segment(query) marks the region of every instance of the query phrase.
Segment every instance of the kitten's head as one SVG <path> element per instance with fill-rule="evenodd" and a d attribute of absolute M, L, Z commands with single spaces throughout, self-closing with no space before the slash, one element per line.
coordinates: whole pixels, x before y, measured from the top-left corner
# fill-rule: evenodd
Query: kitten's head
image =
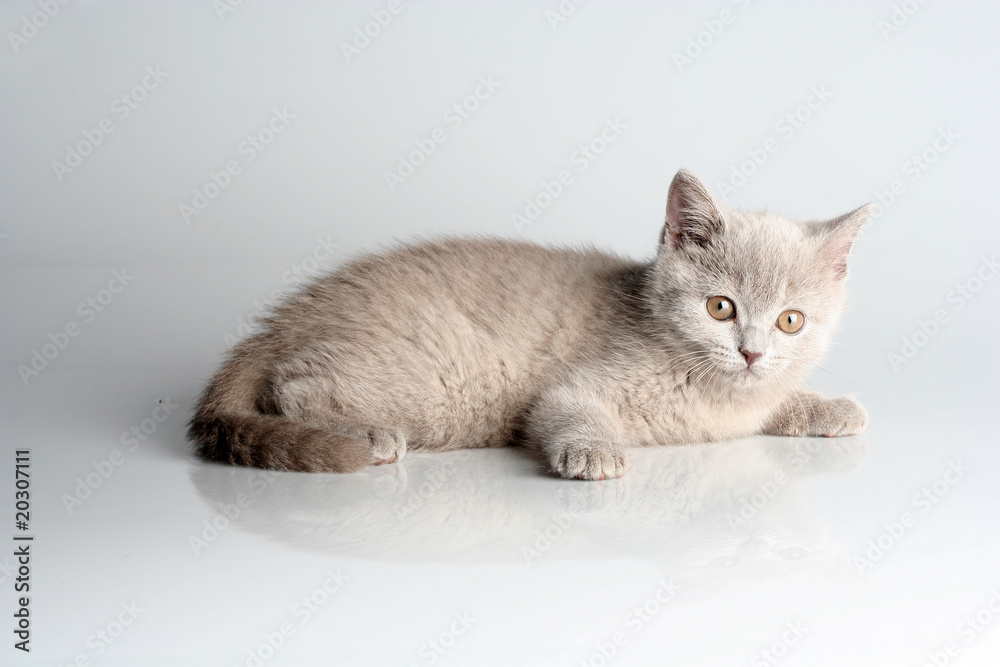
<path fill-rule="evenodd" d="M 682 340 L 696 378 L 704 372 L 717 378 L 726 377 L 740 385 L 749 386 L 764 380 L 799 379 L 824 355 L 845 303 L 846 260 L 854 240 L 870 214 L 867 205 L 831 221 L 797 223 L 766 211 L 754 212 L 726 209 L 715 202 L 703 184 L 692 173 L 682 170 L 673 178 L 668 197 L 666 218 L 649 293 L 650 305 L 670 340 Z"/>

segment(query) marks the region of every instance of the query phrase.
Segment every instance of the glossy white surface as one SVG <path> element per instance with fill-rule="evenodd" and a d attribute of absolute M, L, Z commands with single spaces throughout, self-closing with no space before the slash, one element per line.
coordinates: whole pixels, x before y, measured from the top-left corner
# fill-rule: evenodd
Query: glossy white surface
<path fill-rule="evenodd" d="M 433 638 L 448 643 L 455 614 L 468 614 L 472 625 L 441 655 L 440 664 L 578 664 L 620 631 L 626 642 L 614 656 L 614 664 L 754 664 L 754 656 L 774 643 L 793 639 L 781 664 L 911 665 L 955 639 L 961 649 L 961 664 L 994 665 L 1000 652 L 1000 617 L 967 643 L 961 626 L 980 609 L 997 608 L 1000 529 L 991 516 L 1000 505 L 996 437 L 983 425 L 960 428 L 875 423 L 866 436 L 834 440 L 766 438 L 682 448 L 632 451 L 632 468 L 624 479 L 594 483 L 570 482 L 547 477 L 534 460 L 515 449 L 408 455 L 403 462 L 348 476 L 272 473 L 191 462 L 182 451 L 183 414 L 171 415 L 133 452 L 118 442 L 121 433 L 153 412 L 154 404 L 137 396 L 148 380 L 128 374 L 54 375 L 38 396 L 6 395 L 10 441 L 31 446 L 34 493 L 34 664 L 67 664 L 80 654 L 109 665 L 252 665 L 248 655 L 287 623 L 291 634 L 267 664 L 431 664 Z M 124 603 L 142 609 L 135 621 L 102 653 L 98 631 L 114 623 Z M 95 473 L 115 448 L 125 459 L 99 484 Z M 95 488 L 78 504 L 67 500 L 88 477 Z M 129 406 L 134 416 L 112 413 L 108 405 Z M 189 384 L 184 378 L 166 378 L 165 387 Z M 786 623 L 796 624 L 802 636 L 786 633 Z M 185 406 L 190 397 L 178 395 L 169 401 Z M 300 600 L 315 595 L 314 612 Z M 913 516 L 912 526 L 900 526 L 906 512 Z"/>
<path fill-rule="evenodd" d="M 23 44 L 0 50 L 0 343 L 0 661 L 14 665 L 739 665 L 999 665 L 1000 652 L 1000 464 L 996 423 L 1000 281 L 994 280 L 1000 228 L 996 227 L 998 10 L 983 3 L 924 4 L 885 36 L 879 26 L 895 13 L 894 4 L 589 2 L 553 25 L 554 3 L 408 3 L 359 55 L 346 58 L 341 46 L 388 4 L 245 2 L 220 18 L 210 3 L 69 3 Z M 269 473 L 194 462 L 183 436 L 193 399 L 260 302 L 347 256 L 420 235 L 474 233 L 597 245 L 647 257 L 658 232 L 668 180 L 681 165 L 691 167 L 730 205 L 772 208 L 799 217 L 829 217 L 900 188 L 851 253 L 850 310 L 828 359 L 809 382 L 830 395 L 853 393 L 870 409 L 872 424 L 863 436 L 836 440 L 767 438 L 634 452 L 625 478 L 596 483 L 557 480 L 519 449 L 409 455 L 399 463 L 348 476 Z M 14 650 L 14 451 L 31 449 L 31 654 Z M 405 182 L 391 189 L 384 175 L 439 126 L 447 137 Z M 232 159 L 241 168 L 217 197 L 186 223 L 181 209 Z M 511 219 L 566 169 L 573 182 L 528 226 Z M 105 117 L 115 126 L 69 174 L 52 168 Z M 285 109 L 295 116 L 252 161 L 242 144 Z M 617 118 L 628 126 L 582 171 L 577 151 Z M 675 60 L 725 9 L 733 19 L 689 65 Z M 23 30 L 40 5 L 13 1 L 0 7 L 2 32 Z M 719 190 L 769 139 L 778 147 L 733 193 Z M 447 111 L 478 91 L 484 100 L 457 126 Z M 146 80 L 146 95 L 124 119 L 116 101 Z M 786 114 L 817 105 L 790 135 Z"/>

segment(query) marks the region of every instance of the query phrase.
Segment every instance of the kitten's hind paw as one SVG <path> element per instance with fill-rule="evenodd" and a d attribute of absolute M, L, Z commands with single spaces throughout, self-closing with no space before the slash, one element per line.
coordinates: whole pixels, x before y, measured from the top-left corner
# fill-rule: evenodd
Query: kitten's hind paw
<path fill-rule="evenodd" d="M 553 471 L 566 478 L 576 478 L 586 480 L 599 480 L 622 477 L 627 467 L 628 459 L 623 447 L 616 444 L 597 441 L 575 441 L 555 447 L 549 454 L 549 463 Z"/>
<path fill-rule="evenodd" d="M 406 451 L 406 439 L 402 431 L 386 428 L 370 428 L 367 433 L 372 449 L 372 465 L 379 465 L 395 462 L 403 457 Z"/>

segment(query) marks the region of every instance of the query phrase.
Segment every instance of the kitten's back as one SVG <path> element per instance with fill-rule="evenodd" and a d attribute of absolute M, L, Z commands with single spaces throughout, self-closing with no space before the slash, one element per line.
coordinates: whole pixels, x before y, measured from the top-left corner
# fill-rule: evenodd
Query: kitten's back
<path fill-rule="evenodd" d="M 505 445 L 519 428 L 521 415 L 541 384 L 578 358 L 594 353 L 611 334 L 607 323 L 621 320 L 620 310 L 643 266 L 594 250 L 551 249 L 532 244 L 500 240 L 455 239 L 400 247 L 389 252 L 363 257 L 299 290 L 264 319 L 265 331 L 241 344 L 210 385 L 200 403 L 190 431 L 204 457 L 263 467 L 342 471 L 367 466 L 364 442 L 327 442 L 299 417 L 291 419 L 294 409 L 316 398 L 346 422 L 404 429 L 409 450 Z M 340 460 L 324 460 L 324 447 L 340 450 Z M 305 445 L 308 455 L 296 456 L 287 451 Z"/>

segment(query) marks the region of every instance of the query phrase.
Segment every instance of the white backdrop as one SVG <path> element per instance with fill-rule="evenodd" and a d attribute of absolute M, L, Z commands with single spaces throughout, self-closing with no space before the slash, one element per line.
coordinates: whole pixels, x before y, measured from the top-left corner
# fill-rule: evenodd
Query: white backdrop
<path fill-rule="evenodd" d="M 850 311 L 815 384 L 831 394 L 856 393 L 872 415 L 870 456 L 854 474 L 816 480 L 803 493 L 850 555 L 871 553 L 869 544 L 925 485 L 961 461 L 970 475 L 864 583 L 829 581 L 821 561 L 813 580 L 791 579 L 767 594 L 749 586 L 660 618 L 681 632 L 647 634 L 645 664 L 678 641 L 692 657 L 725 651 L 745 662 L 793 609 L 811 609 L 818 629 L 799 662 L 915 664 L 996 590 L 998 473 L 993 417 L 997 400 L 1000 229 L 997 225 L 1000 6 L 983 1 L 713 2 L 458 2 L 379 0 L 360 2 L 135 2 L 35 0 L 0 4 L 0 428 L 6 449 L 33 448 L 39 540 L 36 660 L 89 655 L 88 635 L 134 596 L 152 611 L 114 648 L 121 664 L 241 664 L 290 599 L 315 587 L 332 558 L 232 529 L 203 558 L 188 542 L 220 512 L 191 482 L 246 472 L 191 464 L 183 432 L 193 398 L 261 303 L 347 256 L 426 236 L 473 234 L 602 247 L 639 257 L 653 256 L 670 179 L 681 166 L 694 170 L 727 205 L 770 208 L 801 219 L 830 218 L 873 200 L 882 205 L 851 253 Z M 633 580 L 637 601 L 657 576 L 640 551 L 615 560 L 544 565 L 532 570 L 373 563 L 334 554 L 356 586 L 294 651 L 351 650 L 360 665 L 377 649 L 403 665 L 436 630 L 436 616 L 472 603 L 491 615 L 467 651 L 513 665 L 512 655 L 584 656 L 603 609 L 630 604 L 613 586 L 594 592 L 575 578 Z M 493 479 L 522 481 L 533 518 L 561 482 L 518 472 L 513 452 L 484 453 L 458 466 L 487 466 Z M 350 478 L 361 489 L 406 477 L 407 462 Z M 592 489 L 639 489 L 661 455 L 646 452 L 623 485 Z M 963 655 L 994 665 L 998 646 L 994 629 Z M 85 488 L 118 447 L 131 464 Z M 13 610 L 8 561 L 0 556 L 3 614 Z M 324 476 L 281 482 L 325 498 Z M 413 479 L 439 460 L 429 457 L 408 464 Z M 530 616 L 522 600 L 540 602 Z M 508 502 L 497 493 L 497 517 Z"/>
<path fill-rule="evenodd" d="M 998 281 L 986 281 L 969 304 L 950 292 L 975 277 L 1000 244 L 991 195 L 997 178 L 998 50 L 993 37 L 1000 10 L 988 3 L 763 3 L 553 2 L 154 3 L 97 2 L 5 3 L 0 12 L 7 43 L 2 52 L 0 260 L 3 267 L 3 360 L 8 391 L 35 391 L 50 370 L 185 370 L 192 392 L 257 303 L 316 267 L 399 240 L 450 233 L 519 236 L 542 242 L 589 243 L 642 257 L 652 254 L 670 177 L 681 166 L 692 168 L 729 205 L 770 208 L 801 218 L 829 217 L 880 197 L 885 211 L 871 222 L 852 256 L 851 311 L 827 369 L 852 383 L 834 389 L 862 391 L 875 412 L 917 413 L 943 403 L 956 409 L 995 386 Z M 96 297 L 123 267 L 134 279 L 102 311 L 77 305 Z M 80 329 L 47 365 L 37 358 L 30 374 L 32 356 L 75 321 Z M 901 365 L 889 358 L 915 336 L 918 352 Z M 948 320 L 926 340 L 917 332 L 940 312 Z"/>
<path fill-rule="evenodd" d="M 452 233 L 520 236 L 543 242 L 590 243 L 640 256 L 653 252 L 669 179 L 680 165 L 694 169 L 727 204 L 775 209 L 802 218 L 833 216 L 879 196 L 887 209 L 870 224 L 852 259 L 852 310 L 830 368 L 868 392 L 873 383 L 923 407 L 987 385 L 996 368 L 997 281 L 987 282 L 968 308 L 948 292 L 971 278 L 1000 245 L 990 193 L 997 178 L 998 54 L 993 38 L 1000 11 L 983 1 L 932 5 L 777 3 L 446 3 L 157 3 L 89 2 L 60 5 L 7 3 L 0 14 L 9 41 L 2 57 L 2 241 L 6 382 L 23 388 L 41 377 L 15 371 L 72 319 L 82 330 L 48 366 L 64 369 L 190 368 L 203 374 L 256 301 L 296 280 L 295 270 L 414 237 Z M 102 311 L 85 315 L 75 304 L 96 295 L 123 266 L 135 280 Z M 950 320 L 904 365 L 889 360 L 940 309 Z"/>

